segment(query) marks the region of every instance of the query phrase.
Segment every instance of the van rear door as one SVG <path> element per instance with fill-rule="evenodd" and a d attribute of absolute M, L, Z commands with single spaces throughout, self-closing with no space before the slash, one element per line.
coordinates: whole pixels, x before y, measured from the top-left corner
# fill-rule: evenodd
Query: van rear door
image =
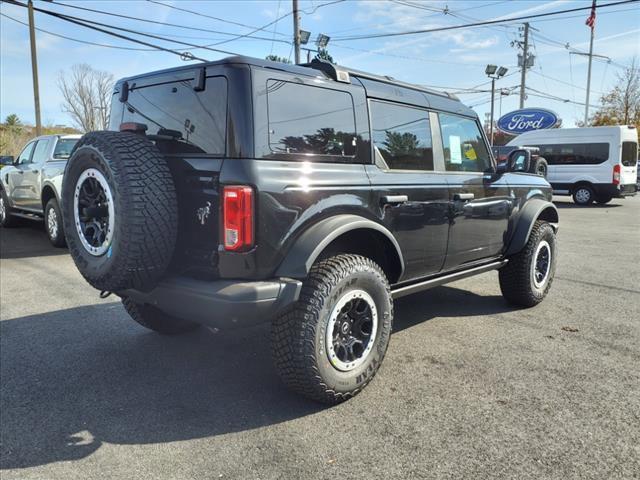
<path fill-rule="evenodd" d="M 638 145 L 636 142 L 630 141 L 623 141 L 622 144 L 621 163 L 620 180 L 620 184 L 623 185 L 635 184 L 637 180 Z"/>

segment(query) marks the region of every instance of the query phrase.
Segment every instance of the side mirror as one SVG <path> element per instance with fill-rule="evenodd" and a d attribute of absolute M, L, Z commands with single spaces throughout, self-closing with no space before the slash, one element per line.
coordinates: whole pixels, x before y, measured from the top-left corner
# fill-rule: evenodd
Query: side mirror
<path fill-rule="evenodd" d="M 512 151 L 509 155 L 507 163 L 508 165 L 508 170 L 512 172 L 528 172 L 530 167 L 531 159 L 531 151 L 524 149 L 519 149 Z"/>

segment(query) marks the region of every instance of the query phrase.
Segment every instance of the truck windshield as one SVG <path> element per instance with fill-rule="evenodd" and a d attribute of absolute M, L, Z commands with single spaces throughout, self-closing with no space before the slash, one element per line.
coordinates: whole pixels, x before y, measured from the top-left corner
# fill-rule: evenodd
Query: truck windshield
<path fill-rule="evenodd" d="M 74 138 L 72 139 L 59 139 L 57 143 L 53 154 L 53 158 L 58 159 L 68 159 L 74 146 L 75 146 L 79 139 Z"/>
<path fill-rule="evenodd" d="M 638 144 L 634 142 L 622 142 L 622 151 L 621 160 L 623 165 L 628 167 L 635 166 L 638 160 Z"/>

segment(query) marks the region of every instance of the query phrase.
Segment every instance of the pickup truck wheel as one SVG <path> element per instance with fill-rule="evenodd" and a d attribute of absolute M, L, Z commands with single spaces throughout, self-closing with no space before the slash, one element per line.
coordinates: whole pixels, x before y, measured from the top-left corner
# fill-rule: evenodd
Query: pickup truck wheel
<path fill-rule="evenodd" d="M 357 394 L 369 383 L 376 373 L 385 355 L 389 343 L 393 319 L 393 304 L 388 281 L 381 268 L 371 260 L 362 256 L 342 254 L 319 261 L 312 268 L 303 285 L 299 300 L 286 312 L 272 323 L 272 350 L 275 364 L 280 376 L 286 385 L 294 391 L 317 401 L 330 404 L 336 404 Z"/>
<path fill-rule="evenodd" d="M 178 209 L 174 183 L 166 161 L 154 144 L 143 136 L 131 133 L 103 131 L 88 133 L 78 142 L 66 167 L 62 190 L 63 219 L 69 251 L 79 271 L 90 284 L 100 290 L 116 292 L 127 289 L 147 290 L 153 288 L 166 269 L 173 255 L 177 236 Z"/>
<path fill-rule="evenodd" d="M 122 300 L 124 308 L 134 321 L 144 327 L 164 335 L 175 335 L 189 332 L 198 328 L 199 324 L 167 315 L 158 309 L 150 305 L 137 303 L 125 296 Z"/>
<path fill-rule="evenodd" d="M 65 247 L 66 245 L 61 211 L 57 201 L 55 198 L 51 198 L 46 205 L 44 215 L 45 227 L 47 231 L 47 234 L 52 245 L 56 247 Z"/>
<path fill-rule="evenodd" d="M 534 225 L 528 241 L 523 250 L 510 257 L 508 263 L 499 270 L 499 280 L 502 293 L 507 301 L 517 306 L 530 307 L 537 305 L 545 298 L 551 286 L 555 274 L 556 252 L 556 237 L 553 228 L 547 223 L 543 221 L 536 221 Z"/>
<path fill-rule="evenodd" d="M 8 200 L 5 193 L 3 189 L 0 189 L 0 227 L 7 228 L 15 226 L 18 222 L 18 218 L 14 217 L 12 214 L 12 209 L 9 204 Z"/>

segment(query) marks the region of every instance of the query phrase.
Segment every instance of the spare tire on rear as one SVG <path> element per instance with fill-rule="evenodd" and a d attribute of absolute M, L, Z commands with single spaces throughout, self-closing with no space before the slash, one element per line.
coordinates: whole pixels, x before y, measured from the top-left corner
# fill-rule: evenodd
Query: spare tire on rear
<path fill-rule="evenodd" d="M 177 237 L 178 210 L 174 182 L 166 161 L 153 143 L 141 135 L 124 132 L 101 131 L 88 133 L 78 142 L 66 167 L 62 189 L 62 204 L 64 227 L 70 253 L 79 271 L 92 286 L 100 290 L 115 292 L 127 289 L 149 290 L 154 286 L 166 270 L 172 257 Z"/>

